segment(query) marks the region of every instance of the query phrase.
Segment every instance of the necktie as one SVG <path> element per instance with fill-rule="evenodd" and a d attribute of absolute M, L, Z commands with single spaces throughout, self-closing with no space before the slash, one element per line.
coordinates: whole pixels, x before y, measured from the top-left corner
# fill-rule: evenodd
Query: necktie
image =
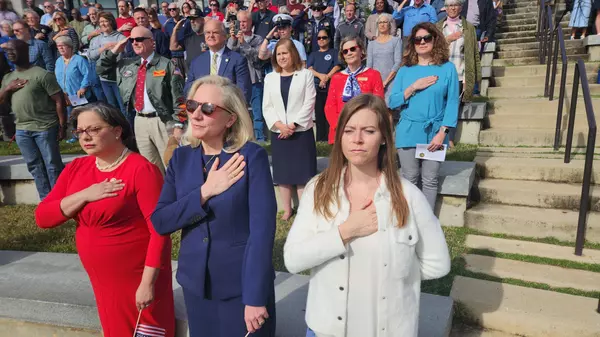
<path fill-rule="evenodd" d="M 137 76 L 135 92 L 135 108 L 137 112 L 142 112 L 144 107 L 144 93 L 146 73 L 146 69 L 147 61 L 144 60 L 139 68 Z"/>
<path fill-rule="evenodd" d="M 217 53 L 213 53 L 213 55 L 210 70 L 210 75 L 216 75 L 218 74 L 217 63 L 218 54 Z"/>

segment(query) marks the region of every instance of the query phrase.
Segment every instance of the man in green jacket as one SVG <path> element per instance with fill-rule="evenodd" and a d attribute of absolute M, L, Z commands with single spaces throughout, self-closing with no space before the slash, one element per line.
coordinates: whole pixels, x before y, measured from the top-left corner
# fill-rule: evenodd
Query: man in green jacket
<path fill-rule="evenodd" d="M 184 81 L 170 60 L 155 53 L 153 35 L 149 29 L 139 26 L 132 29 L 130 37 L 122 40 L 111 49 L 104 52 L 101 56 L 97 66 L 97 71 L 100 75 L 109 73 L 116 68 L 117 72 L 117 81 L 126 111 L 133 111 L 135 115 L 133 122 L 137 145 L 142 155 L 157 166 L 164 172 L 164 155 L 168 141 L 168 137 L 165 123 L 171 120 L 178 120 L 179 105 L 183 102 L 183 87 Z M 118 60 L 118 55 L 123 52 L 129 40 L 131 40 L 136 57 Z M 173 132 L 179 136 L 182 129 L 178 129 Z"/>

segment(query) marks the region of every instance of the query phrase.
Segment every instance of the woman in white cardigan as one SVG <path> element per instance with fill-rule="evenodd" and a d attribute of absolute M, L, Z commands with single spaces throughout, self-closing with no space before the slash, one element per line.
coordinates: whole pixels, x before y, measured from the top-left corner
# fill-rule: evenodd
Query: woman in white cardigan
<path fill-rule="evenodd" d="M 354 98 L 345 105 L 341 113 L 328 168 L 308 184 L 284 248 L 285 265 L 293 274 L 310 269 L 311 273 L 306 312 L 306 324 L 320 337 L 417 337 L 421 280 L 438 278 L 448 274 L 450 267 L 449 253 L 441 226 L 421 191 L 399 175 L 396 168 L 394 140 L 387 106 L 381 98 L 366 93 Z"/>
<path fill-rule="evenodd" d="M 272 58 L 272 64 L 275 71 L 267 75 L 264 80 L 263 109 L 263 115 L 267 126 L 271 132 L 271 145 L 273 176 L 274 183 L 278 184 L 283 205 L 284 213 L 282 219 L 288 220 L 292 213 L 292 189 L 295 185 L 300 200 L 305 185 L 316 173 L 316 148 L 314 136 L 312 129 L 316 93 L 314 85 L 314 77 L 311 71 L 303 68 L 302 61 L 296 48 L 290 39 L 280 39 L 275 47 Z"/>

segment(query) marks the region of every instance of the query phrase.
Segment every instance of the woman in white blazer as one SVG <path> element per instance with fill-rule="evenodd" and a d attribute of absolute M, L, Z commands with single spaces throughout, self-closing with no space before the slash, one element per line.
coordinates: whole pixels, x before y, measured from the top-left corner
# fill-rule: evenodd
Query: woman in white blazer
<path fill-rule="evenodd" d="M 290 272 L 295 273 L 310 269 L 311 273 L 306 312 L 306 324 L 320 337 L 417 337 L 421 280 L 438 278 L 448 274 L 450 267 L 450 258 L 442 228 L 421 191 L 399 175 L 396 168 L 394 140 L 387 106 L 381 98 L 364 93 L 346 103 L 341 113 L 328 168 L 308 183 L 284 249 L 285 264 Z"/>
<path fill-rule="evenodd" d="M 273 175 L 274 184 L 278 184 L 283 205 L 284 213 L 282 219 L 288 220 L 292 213 L 292 188 L 296 186 L 298 196 L 300 200 L 305 184 L 316 174 L 316 148 L 313 130 L 313 118 L 316 93 L 314 85 L 314 77 L 311 71 L 303 68 L 302 61 L 296 48 L 290 39 L 280 39 L 276 45 L 271 60 L 274 70 L 265 77 L 264 82 L 263 107 L 263 114 L 266 124 L 271 132 L 271 144 Z"/>

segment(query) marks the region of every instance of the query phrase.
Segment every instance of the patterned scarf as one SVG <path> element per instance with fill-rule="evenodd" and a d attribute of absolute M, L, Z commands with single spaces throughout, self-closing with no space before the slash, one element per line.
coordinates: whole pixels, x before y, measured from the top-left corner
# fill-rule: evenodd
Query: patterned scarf
<path fill-rule="evenodd" d="M 352 98 L 361 94 L 361 90 L 359 84 L 357 80 L 356 75 L 360 73 L 365 67 L 363 64 L 359 69 L 352 73 L 349 68 L 345 68 L 349 75 L 346 81 L 342 97 L 342 101 L 345 102 L 349 101 Z"/>

